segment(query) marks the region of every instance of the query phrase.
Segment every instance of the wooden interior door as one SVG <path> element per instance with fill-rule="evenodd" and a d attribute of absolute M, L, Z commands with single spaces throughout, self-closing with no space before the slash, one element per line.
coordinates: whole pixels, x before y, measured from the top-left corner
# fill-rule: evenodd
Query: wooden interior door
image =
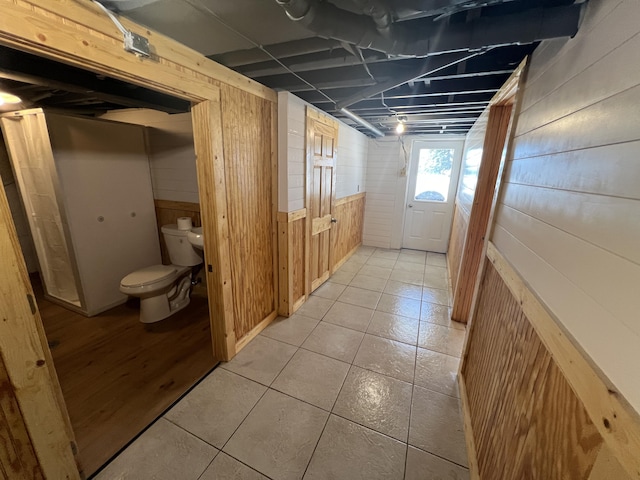
<path fill-rule="evenodd" d="M 338 130 L 337 122 L 319 114 L 315 110 L 307 108 L 307 214 L 308 224 L 307 231 L 308 239 L 309 265 L 307 279 L 307 293 L 311 293 L 329 278 L 331 267 L 331 229 L 336 220 L 332 218 L 332 208 L 335 197 L 335 180 Z"/>

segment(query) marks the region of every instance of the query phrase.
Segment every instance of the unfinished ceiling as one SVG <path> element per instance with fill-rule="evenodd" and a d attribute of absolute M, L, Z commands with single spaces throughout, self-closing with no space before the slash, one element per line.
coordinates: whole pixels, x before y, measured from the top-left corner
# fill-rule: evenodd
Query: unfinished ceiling
<path fill-rule="evenodd" d="M 582 4 L 570 0 L 169 0 L 103 0 L 102 4 L 124 16 L 182 42 L 216 61 L 276 90 L 286 90 L 371 135 L 375 129 L 384 134 L 393 134 L 398 121 L 402 120 L 409 134 L 438 133 L 465 134 L 493 96 L 525 56 L 532 52 L 541 39 L 573 36 L 578 29 Z M 169 103 L 155 97 L 151 103 L 160 101 L 165 111 L 185 109 L 185 105 Z M 373 130 L 355 122 L 352 118 L 373 124 Z"/>

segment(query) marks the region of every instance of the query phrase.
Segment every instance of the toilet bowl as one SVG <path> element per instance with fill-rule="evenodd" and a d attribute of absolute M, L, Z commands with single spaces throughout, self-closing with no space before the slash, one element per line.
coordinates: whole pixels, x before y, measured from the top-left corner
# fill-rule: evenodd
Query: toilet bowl
<path fill-rule="evenodd" d="M 125 294 L 140 298 L 140 321 L 144 323 L 153 323 L 164 319 L 183 309 L 190 303 L 191 277 L 192 269 L 203 262 L 202 254 L 195 249 L 187 239 L 188 230 L 179 230 L 176 224 L 164 225 L 161 229 L 172 265 L 153 265 L 130 273 L 121 280 L 120 291 Z"/>

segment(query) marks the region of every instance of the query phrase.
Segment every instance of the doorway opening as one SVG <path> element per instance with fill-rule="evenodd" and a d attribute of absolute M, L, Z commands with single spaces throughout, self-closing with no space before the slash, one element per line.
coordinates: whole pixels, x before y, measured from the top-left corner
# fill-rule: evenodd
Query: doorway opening
<path fill-rule="evenodd" d="M 446 253 L 447 249 L 453 216 L 453 210 L 462 154 L 463 140 L 417 140 L 412 143 L 405 207 L 404 228 L 402 246 L 403 248 L 441 253 Z"/>
<path fill-rule="evenodd" d="M 73 303 L 46 293 L 43 277 L 44 260 L 35 252 L 33 228 L 27 218 L 35 213 L 23 200 L 5 137 L 0 135 L 0 174 L 18 236 L 78 449 L 77 459 L 84 474 L 89 477 L 215 366 L 206 286 L 201 283 L 191 288 L 190 303 L 183 310 L 156 323 L 140 323 L 139 299 L 121 295 L 120 300 L 97 311 L 83 311 Z M 69 134 L 66 145 L 54 144 L 53 167 L 61 179 L 61 208 L 78 207 L 78 189 L 95 190 L 111 180 L 120 186 L 105 203 L 114 203 L 129 190 L 143 190 L 135 185 L 124 186 L 131 177 L 118 170 L 111 179 L 105 174 L 93 179 L 84 174 L 74 180 L 60 163 L 73 157 L 81 163 L 66 164 L 76 173 L 90 162 L 123 166 L 134 149 L 119 132 L 129 132 L 140 141 L 135 154 L 143 171 L 142 181 L 150 193 L 137 210 L 129 212 L 129 220 L 145 220 L 152 233 L 149 245 L 140 247 L 145 253 L 156 252 L 151 264 L 169 263 L 159 226 L 175 223 L 178 217 L 190 217 L 197 227 L 200 223 L 195 157 L 189 103 L 118 81 L 2 47 L 0 89 L 20 97 L 20 102 L 3 108 L 4 112 L 42 108 L 52 118 L 49 133 Z M 70 234 L 69 253 L 76 259 L 100 239 L 78 236 L 110 223 L 109 214 L 92 214 L 90 222 L 73 215 L 66 216 L 65 234 Z M 83 270 L 80 280 L 117 293 L 119 286 L 94 263 L 91 269 Z M 110 246 L 108 242 L 89 255 L 89 259 L 105 256 Z M 131 232 L 122 228 L 117 230 L 113 241 Z M 88 284 L 84 282 L 78 292 L 88 292 Z M 205 279 L 204 272 L 194 274 L 194 279 Z M 128 273 L 141 267 L 132 265 Z M 83 141 L 76 142 L 80 133 Z"/>

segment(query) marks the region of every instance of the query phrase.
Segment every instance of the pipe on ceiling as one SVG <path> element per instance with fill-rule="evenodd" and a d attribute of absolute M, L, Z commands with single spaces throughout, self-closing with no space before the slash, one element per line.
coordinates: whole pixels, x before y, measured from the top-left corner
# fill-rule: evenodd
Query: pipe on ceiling
<path fill-rule="evenodd" d="M 349 118 L 371 131 L 375 137 L 384 137 L 385 134 L 369 122 L 361 117 L 357 115 L 345 108 L 341 108 L 339 111 Z"/>
<path fill-rule="evenodd" d="M 392 34 L 388 37 L 379 32 L 375 22 L 370 16 L 356 14 L 339 8 L 328 2 L 319 2 L 315 0 L 276 0 L 291 20 L 299 22 L 321 37 L 338 40 L 393 55 L 425 56 L 451 52 L 474 50 L 494 46 L 517 44 L 526 44 L 541 40 L 576 35 L 579 25 L 583 4 L 546 8 L 537 8 L 518 13 L 493 17 L 479 17 L 467 23 L 447 25 L 443 22 L 434 22 L 430 20 L 420 20 L 408 23 L 404 22 L 393 24 Z"/>

